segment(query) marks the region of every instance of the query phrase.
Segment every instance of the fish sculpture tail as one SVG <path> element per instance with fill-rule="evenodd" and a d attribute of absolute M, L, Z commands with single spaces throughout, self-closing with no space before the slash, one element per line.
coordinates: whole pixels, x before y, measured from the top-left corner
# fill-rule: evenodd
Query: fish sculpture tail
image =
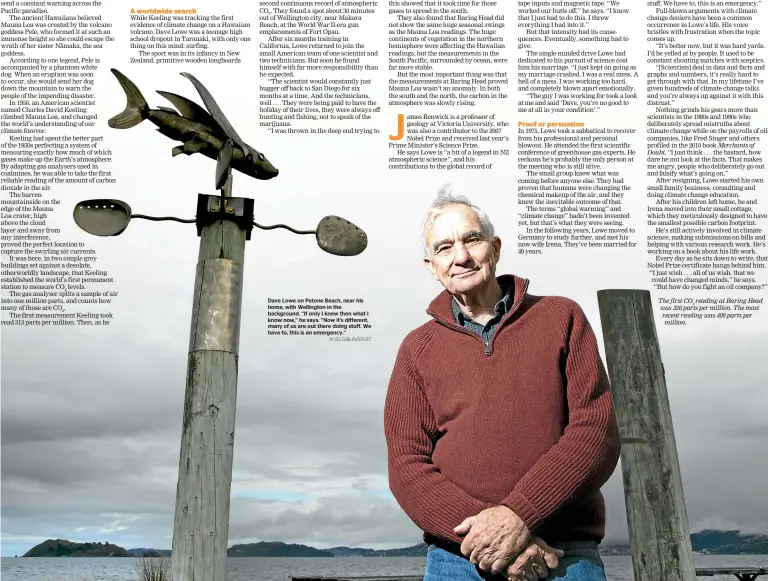
<path fill-rule="evenodd" d="M 116 69 L 112 68 L 111 71 L 115 76 L 125 92 L 127 100 L 127 104 L 124 111 L 113 117 L 108 120 L 108 125 L 113 128 L 124 129 L 130 128 L 138 124 L 146 118 L 149 110 L 149 105 L 136 85 Z"/>

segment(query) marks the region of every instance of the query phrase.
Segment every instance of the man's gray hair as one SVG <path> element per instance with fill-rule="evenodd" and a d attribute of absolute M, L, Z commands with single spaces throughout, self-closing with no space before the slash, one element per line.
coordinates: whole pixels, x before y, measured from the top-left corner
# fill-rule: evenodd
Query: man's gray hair
<path fill-rule="evenodd" d="M 479 207 L 471 203 L 467 197 L 452 194 L 452 184 L 446 184 L 439 190 L 437 198 L 432 203 L 429 209 L 422 220 L 421 229 L 421 238 L 424 251 L 425 257 L 429 257 L 430 253 L 426 240 L 426 232 L 436 217 L 444 211 L 445 207 L 455 204 L 460 204 L 465 205 L 472 209 L 476 214 L 485 234 L 489 239 L 493 239 L 495 232 L 494 226 L 486 213 Z"/>

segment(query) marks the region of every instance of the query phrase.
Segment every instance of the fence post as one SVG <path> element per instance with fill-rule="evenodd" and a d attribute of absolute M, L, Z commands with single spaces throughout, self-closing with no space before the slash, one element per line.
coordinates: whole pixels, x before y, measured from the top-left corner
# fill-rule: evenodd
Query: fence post
<path fill-rule="evenodd" d="M 653 317 L 652 300 L 649 290 L 599 290 L 597 295 L 608 369 L 622 441 L 621 462 L 629 533 L 635 581 L 695 581 L 696 577 L 681 477 L 662 360 Z"/>

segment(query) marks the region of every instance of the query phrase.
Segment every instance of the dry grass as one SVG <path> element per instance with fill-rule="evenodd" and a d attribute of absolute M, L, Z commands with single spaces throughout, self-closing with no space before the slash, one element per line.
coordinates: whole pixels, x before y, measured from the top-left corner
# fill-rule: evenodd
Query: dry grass
<path fill-rule="evenodd" d="M 135 564 L 138 581 L 170 581 L 170 559 L 165 557 L 150 557 L 142 556 L 136 558 Z"/>

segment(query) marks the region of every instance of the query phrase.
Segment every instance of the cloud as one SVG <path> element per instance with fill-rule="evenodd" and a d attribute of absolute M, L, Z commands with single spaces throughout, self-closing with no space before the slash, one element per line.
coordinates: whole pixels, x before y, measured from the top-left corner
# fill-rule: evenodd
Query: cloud
<path fill-rule="evenodd" d="M 240 515 L 230 527 L 230 536 L 244 542 L 279 539 L 284 541 L 305 543 L 320 548 L 345 545 L 350 546 L 383 547 L 401 546 L 421 542 L 420 533 L 402 513 L 394 501 L 382 499 L 374 495 L 357 494 L 349 492 L 321 497 L 308 505 L 300 506 L 265 505 L 261 503 L 239 499 L 233 500 L 232 508 Z"/>

